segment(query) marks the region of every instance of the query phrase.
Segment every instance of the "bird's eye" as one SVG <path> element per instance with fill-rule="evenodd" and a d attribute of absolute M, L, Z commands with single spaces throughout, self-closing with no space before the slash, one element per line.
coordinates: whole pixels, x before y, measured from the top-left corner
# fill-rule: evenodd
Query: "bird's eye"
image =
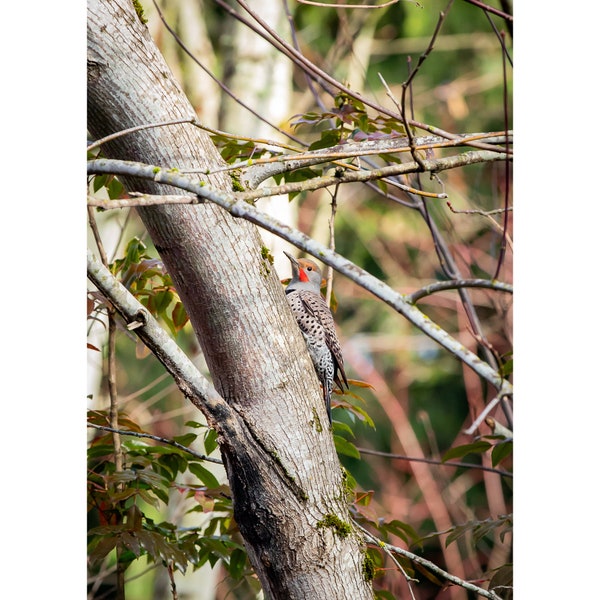
<path fill-rule="evenodd" d="M 307 269 L 308 271 L 312 271 L 313 270 L 311 266 L 308 266 Z"/>

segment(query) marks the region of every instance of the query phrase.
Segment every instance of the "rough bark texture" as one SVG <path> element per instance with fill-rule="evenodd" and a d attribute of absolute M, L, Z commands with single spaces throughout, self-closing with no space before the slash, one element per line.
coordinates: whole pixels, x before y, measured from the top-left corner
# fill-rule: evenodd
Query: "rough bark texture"
<path fill-rule="evenodd" d="M 147 207 L 138 211 L 178 290 L 204 352 L 215 386 L 233 410 L 225 422 L 215 424 L 220 434 L 220 445 L 234 499 L 234 513 L 267 599 L 372 598 L 371 586 L 363 580 L 361 538 L 354 532 L 344 537 L 332 516 L 345 523 L 349 521 L 340 466 L 336 455 L 316 376 L 275 272 L 263 257 L 257 228 L 209 203 L 192 206 Z M 89 0 L 88 9 L 88 129 L 95 139 L 137 125 L 194 117 L 193 110 L 160 55 L 129 0 Z M 105 156 L 185 169 L 219 165 L 220 157 L 206 134 L 188 124 L 147 130 L 122 137 L 102 147 Z M 154 193 L 178 193 L 157 184 L 133 179 L 124 181 L 126 189 Z M 210 183 L 228 191 L 232 182 L 224 175 L 210 178 Z"/>

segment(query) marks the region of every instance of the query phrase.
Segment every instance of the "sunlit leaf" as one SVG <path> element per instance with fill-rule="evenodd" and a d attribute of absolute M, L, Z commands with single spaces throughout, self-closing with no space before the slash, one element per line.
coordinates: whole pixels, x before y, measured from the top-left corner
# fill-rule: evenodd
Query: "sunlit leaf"
<path fill-rule="evenodd" d="M 333 432 L 340 434 L 345 433 L 352 437 L 356 437 L 353 431 L 348 424 L 343 422 L 334 420 L 333 423 Z"/>
<path fill-rule="evenodd" d="M 322 132 L 319 140 L 315 141 L 310 145 L 309 150 L 311 151 L 319 149 L 328 148 L 335 146 L 339 144 L 341 139 L 341 133 L 339 129 L 330 129 Z"/>
<path fill-rule="evenodd" d="M 191 462 L 188 467 L 191 472 L 201 481 L 209 488 L 215 488 L 219 487 L 219 483 L 214 474 L 200 464 L 196 462 Z"/>
<path fill-rule="evenodd" d="M 360 459 L 360 454 L 355 445 L 348 441 L 344 438 L 338 435 L 333 434 L 336 451 L 341 454 L 355 458 Z"/>
<path fill-rule="evenodd" d="M 177 301 L 173 309 L 171 316 L 174 326 L 177 331 L 181 330 L 189 320 L 187 313 L 181 301 Z"/>
<path fill-rule="evenodd" d="M 206 454 L 209 455 L 218 447 L 217 437 L 218 437 L 217 431 L 213 429 L 209 429 L 205 435 L 204 440 L 204 445 Z"/>

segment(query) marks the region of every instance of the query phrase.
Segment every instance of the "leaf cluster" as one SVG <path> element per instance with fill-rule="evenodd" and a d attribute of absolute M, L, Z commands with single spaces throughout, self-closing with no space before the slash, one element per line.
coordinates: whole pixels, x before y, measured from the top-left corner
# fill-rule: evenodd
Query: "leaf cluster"
<path fill-rule="evenodd" d="M 116 471 L 114 461 L 114 449 L 111 433 L 102 431 L 90 442 L 88 452 L 88 553 L 91 567 L 98 570 L 104 560 L 117 560 L 126 568 L 135 560 L 146 557 L 149 562 L 169 566 L 184 573 L 190 565 L 194 570 L 208 562 L 212 567 L 220 560 L 231 578 L 238 581 L 244 578 L 254 579 L 233 515 L 230 491 L 226 484 L 221 484 L 216 476 L 204 466 L 193 450 L 187 452 L 178 447 L 150 443 L 140 438 L 123 436 L 124 465 L 122 470 Z M 203 527 L 180 528 L 176 523 L 166 520 L 158 522 L 153 517 L 172 501 L 174 492 L 192 500 L 192 506 L 186 514 L 199 512 L 211 516 Z M 173 438 L 178 444 L 188 446 L 201 441 L 208 456 L 217 449 L 216 432 L 206 426 L 189 420 L 186 425 L 194 430 Z M 107 426 L 110 419 L 105 411 L 89 411 L 89 424 Z M 127 431 L 145 434 L 137 424 L 122 414 L 119 418 L 119 427 Z M 191 479 L 197 482 L 193 484 L 183 482 Z"/>
<path fill-rule="evenodd" d="M 307 124 L 312 129 L 325 125 L 321 130 L 320 138 L 309 146 L 309 150 L 314 150 L 326 148 L 345 143 L 349 140 L 357 141 L 374 140 L 407 136 L 405 126 L 401 121 L 395 118 L 382 115 L 370 116 L 365 107 L 364 103 L 356 97 L 345 92 L 340 92 L 334 98 L 335 106 L 327 111 L 310 111 L 303 114 L 295 115 L 291 124 L 296 128 Z"/>
<path fill-rule="evenodd" d="M 123 257 L 115 260 L 110 266 L 111 271 L 121 282 L 156 318 L 160 318 L 169 329 L 174 336 L 185 326 L 188 321 L 188 316 L 169 275 L 165 270 L 161 259 L 153 258 L 147 251 L 147 247 L 140 238 L 134 237 L 128 243 Z"/>

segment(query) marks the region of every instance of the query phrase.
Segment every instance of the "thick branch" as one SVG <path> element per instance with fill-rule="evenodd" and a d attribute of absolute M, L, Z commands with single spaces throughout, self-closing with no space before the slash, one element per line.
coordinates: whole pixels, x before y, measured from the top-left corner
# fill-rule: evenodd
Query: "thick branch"
<path fill-rule="evenodd" d="M 251 200 L 269 196 L 305 191 L 309 191 L 343 183 L 364 182 L 410 173 L 423 172 L 429 172 L 434 173 L 445 170 L 463 167 L 469 165 L 484 162 L 500 161 L 509 158 L 507 154 L 481 150 L 465 152 L 454 156 L 430 160 L 421 159 L 419 163 L 415 162 L 391 165 L 377 169 L 343 172 L 331 176 L 317 177 L 305 181 L 286 184 L 268 188 L 264 187 L 248 192 L 239 193 L 238 197 L 245 200 Z M 290 163 L 281 163 L 285 167 Z M 243 176 L 242 181 L 247 181 Z"/>
<path fill-rule="evenodd" d="M 277 175 L 300 168 L 337 160 L 381 154 L 390 154 L 408 152 L 412 149 L 425 151 L 437 148 L 445 148 L 465 146 L 476 140 L 485 140 L 487 144 L 502 145 L 495 150 L 488 150 L 492 155 L 495 151 L 501 153 L 506 151 L 507 141 L 512 144 L 512 132 L 509 132 L 509 139 L 498 133 L 484 133 L 462 134 L 452 141 L 439 136 L 422 136 L 413 139 L 414 147 L 410 146 L 408 138 L 404 137 L 398 138 L 392 137 L 374 140 L 369 140 L 357 142 L 349 141 L 330 148 L 321 149 L 299 154 L 275 157 L 264 161 L 256 160 L 251 165 L 243 169 L 242 181 L 253 190 L 259 184 L 273 175 Z M 240 163 L 235 167 L 244 167 L 246 163 Z"/>

